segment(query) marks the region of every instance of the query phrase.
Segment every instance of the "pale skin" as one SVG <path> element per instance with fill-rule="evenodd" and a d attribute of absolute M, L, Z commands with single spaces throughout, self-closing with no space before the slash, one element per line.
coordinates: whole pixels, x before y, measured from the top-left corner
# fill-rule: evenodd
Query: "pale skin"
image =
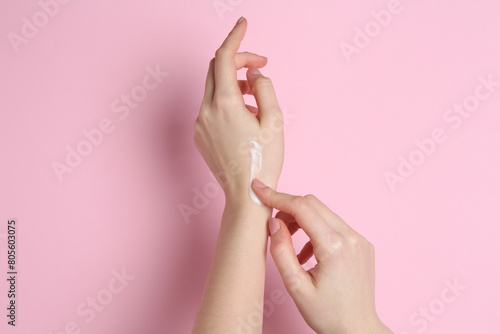
<path fill-rule="evenodd" d="M 267 183 L 276 187 L 283 163 L 283 141 L 282 116 L 271 81 L 256 69 L 267 65 L 267 58 L 248 52 L 237 52 L 247 29 L 247 21 L 243 18 L 233 29 L 216 53 L 216 57 L 210 63 L 205 86 L 205 92 L 199 114 L 194 126 L 194 142 L 212 172 L 218 179 L 224 191 L 226 201 L 215 251 L 194 327 L 193 333 L 231 334 L 236 332 L 242 321 L 247 321 L 249 315 L 257 310 L 255 304 L 262 305 L 263 301 L 266 251 L 267 245 L 267 222 L 271 215 L 271 208 L 258 205 L 250 200 L 249 192 L 251 156 L 249 141 L 256 141 L 262 144 L 263 170 L 257 175 Z M 257 109 L 245 105 L 243 94 L 253 94 L 257 103 Z M 247 80 L 238 81 L 236 71 L 244 67 L 251 69 L 247 73 Z M 257 326 L 253 320 L 251 329 L 253 333 L 262 333 L 262 320 Z M 272 131 L 273 137 L 266 144 L 262 143 L 263 134 Z"/>
<path fill-rule="evenodd" d="M 257 70 L 267 65 L 267 58 L 250 52 L 237 52 L 247 29 L 247 21 L 242 17 L 229 34 L 210 63 L 205 85 L 205 92 L 199 114 L 194 126 L 194 142 L 212 172 L 218 180 L 225 193 L 225 205 L 214 255 L 193 329 L 192 334 L 233 334 L 244 328 L 244 333 L 262 333 L 262 319 L 250 318 L 258 310 L 262 315 L 267 241 L 271 234 L 271 253 L 288 291 L 308 325 L 318 333 L 392 333 L 380 320 L 375 310 L 374 285 L 374 246 L 357 233 L 314 196 L 293 196 L 275 191 L 283 164 L 283 118 L 271 80 Z M 249 194 L 250 172 L 250 141 L 257 141 L 262 147 L 262 169 L 252 183 L 252 188 L 265 205 L 259 205 L 251 201 Z M 311 239 L 297 256 L 293 250 L 291 237 L 300 227 Z M 300 266 L 314 255 L 318 264 L 307 272 Z M 258 107 L 247 106 L 242 97 L 246 94 L 254 95 Z M 236 71 L 247 67 L 246 80 L 237 80 Z M 271 218 L 272 208 L 280 210 L 275 218 Z"/>
<path fill-rule="evenodd" d="M 283 280 L 285 286 L 308 325 L 318 333 L 393 333 L 380 321 L 375 308 L 375 283 L 374 250 L 373 245 L 348 225 L 337 215 L 313 195 L 297 196 L 277 192 L 257 179 L 253 179 L 252 186 L 255 192 L 265 204 L 279 210 L 275 217 L 269 219 L 269 229 L 271 237 L 270 252 Z M 296 256 L 291 237 L 298 229 L 302 229 L 310 239 Z M 318 263 L 306 272 L 302 267 L 313 255 Z"/>

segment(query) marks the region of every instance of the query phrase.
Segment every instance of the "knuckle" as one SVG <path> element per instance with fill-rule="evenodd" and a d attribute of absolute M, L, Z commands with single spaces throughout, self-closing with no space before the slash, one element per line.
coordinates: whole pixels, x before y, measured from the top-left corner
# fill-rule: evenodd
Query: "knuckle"
<path fill-rule="evenodd" d="M 204 109 L 201 109 L 197 118 L 195 122 L 196 125 L 197 123 L 198 128 L 200 128 L 205 125 L 206 125 L 208 116 L 208 112 Z"/>
<path fill-rule="evenodd" d="M 283 131 L 283 126 L 284 122 L 283 117 L 281 110 L 276 110 L 276 108 L 275 107 L 271 107 L 271 112 L 272 118 L 270 122 L 269 123 L 269 128 L 274 132 L 278 133 Z"/>
<path fill-rule="evenodd" d="M 333 251 L 337 251 L 343 249 L 345 245 L 345 241 L 338 235 L 337 234 L 329 233 L 329 241 L 327 245 L 329 249 Z"/>
<path fill-rule="evenodd" d="M 279 108 L 279 106 L 275 107 L 271 107 L 270 110 L 270 115 L 272 115 L 274 119 L 273 122 L 273 129 L 276 128 L 275 130 L 278 132 L 278 131 L 282 131 L 284 122 L 283 117 Z"/>
<path fill-rule="evenodd" d="M 279 201 L 279 193 L 276 192 L 270 189 L 268 189 L 269 203 L 270 201 L 271 206 L 275 207 L 276 205 Z"/>
<path fill-rule="evenodd" d="M 304 196 L 304 199 L 310 204 L 312 204 L 316 202 L 317 200 L 316 196 L 312 194 L 308 194 Z"/>
<path fill-rule="evenodd" d="M 347 234 L 346 239 L 349 245 L 355 252 L 366 253 L 372 253 L 374 249 L 373 250 L 373 245 L 364 237 L 358 233 L 353 231 L 352 231 Z"/>
<path fill-rule="evenodd" d="M 215 58 L 217 59 L 222 57 L 222 58 L 228 54 L 228 53 L 227 49 L 222 46 L 218 48 L 215 53 Z"/>
<path fill-rule="evenodd" d="M 306 198 L 301 196 L 297 196 L 291 201 L 293 201 L 293 205 L 297 211 L 305 210 L 310 209 L 311 204 L 310 200 L 306 199 Z"/>
<path fill-rule="evenodd" d="M 335 259 L 338 254 L 341 247 L 339 246 L 337 242 L 319 242 L 315 247 L 315 256 L 317 253 L 317 257 L 323 260 L 328 260 Z"/>
<path fill-rule="evenodd" d="M 280 105 L 273 105 L 275 106 L 271 107 L 271 111 L 273 111 L 273 115 L 277 121 L 280 125 L 283 125 L 284 121 L 284 117 L 279 106 Z"/>
<path fill-rule="evenodd" d="M 303 280 L 301 276 L 298 271 L 294 270 L 296 271 L 291 271 L 287 272 L 282 275 L 283 280 L 288 290 L 293 293 L 301 290 Z"/>
<path fill-rule="evenodd" d="M 324 242 L 321 242 L 318 247 L 324 257 L 328 257 L 333 256 L 337 254 L 343 249 L 345 248 L 345 240 L 336 233 L 332 231 L 329 232 L 325 234 Z"/>
<path fill-rule="evenodd" d="M 272 252 L 273 257 L 281 257 L 286 254 L 288 250 L 288 246 L 283 242 L 279 242 L 274 243 L 270 249 L 271 254 Z"/>
<path fill-rule="evenodd" d="M 351 230 L 350 229 L 347 233 L 346 231 L 346 239 L 350 245 L 354 246 L 355 247 L 361 247 L 367 245 L 367 241 L 363 236 L 356 232 Z"/>
<path fill-rule="evenodd" d="M 259 90 L 260 89 L 265 89 L 272 86 L 272 82 L 270 78 L 268 77 L 263 76 L 259 76 L 255 79 L 254 84 L 255 89 Z"/>

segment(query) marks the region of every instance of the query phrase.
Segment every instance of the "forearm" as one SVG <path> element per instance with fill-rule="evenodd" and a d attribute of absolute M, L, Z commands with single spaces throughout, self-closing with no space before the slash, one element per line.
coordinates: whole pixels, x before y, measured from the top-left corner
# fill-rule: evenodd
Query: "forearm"
<path fill-rule="evenodd" d="M 259 206 L 241 195 L 239 199 L 234 200 L 229 198 L 226 202 L 216 247 L 210 270 L 195 324 L 192 334 L 205 333 L 223 334 L 235 333 L 240 326 L 251 327 L 251 333 L 262 333 L 262 318 L 256 323 L 255 316 L 249 317 L 256 312 L 262 314 L 262 309 L 265 273 L 265 263 L 267 240 L 267 222 L 272 211 L 267 207 Z"/>

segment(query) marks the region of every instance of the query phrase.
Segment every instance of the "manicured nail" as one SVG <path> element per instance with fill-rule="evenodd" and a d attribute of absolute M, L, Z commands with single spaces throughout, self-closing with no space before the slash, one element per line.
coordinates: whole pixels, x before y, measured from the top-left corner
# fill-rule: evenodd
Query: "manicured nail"
<path fill-rule="evenodd" d="M 263 182 L 255 178 L 254 178 L 252 182 L 253 182 L 253 184 L 258 188 L 262 188 L 260 189 L 267 187 Z"/>
<path fill-rule="evenodd" d="M 254 75 L 256 74 L 260 74 L 260 72 L 257 68 L 253 67 L 249 67 L 248 71 L 249 73 Z"/>
<path fill-rule="evenodd" d="M 242 22 L 244 21 L 242 20 L 246 19 L 242 16 L 243 17 L 240 17 L 236 24 L 238 24 Z"/>
<path fill-rule="evenodd" d="M 280 224 L 278 220 L 279 219 L 274 218 L 270 218 L 269 223 L 269 229 L 271 236 L 277 233 L 280 228 Z"/>

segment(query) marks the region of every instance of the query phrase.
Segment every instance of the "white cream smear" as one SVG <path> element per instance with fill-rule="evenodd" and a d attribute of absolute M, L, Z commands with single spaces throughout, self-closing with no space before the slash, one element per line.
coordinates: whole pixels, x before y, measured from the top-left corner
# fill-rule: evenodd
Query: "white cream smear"
<path fill-rule="evenodd" d="M 250 175 L 249 193 L 251 200 L 256 203 L 262 206 L 262 202 L 254 192 L 251 186 L 251 183 L 255 176 L 255 174 L 262 170 L 262 148 L 258 143 L 254 141 L 249 142 L 254 146 L 250 149 L 251 161 L 250 169 L 251 177 Z"/>

